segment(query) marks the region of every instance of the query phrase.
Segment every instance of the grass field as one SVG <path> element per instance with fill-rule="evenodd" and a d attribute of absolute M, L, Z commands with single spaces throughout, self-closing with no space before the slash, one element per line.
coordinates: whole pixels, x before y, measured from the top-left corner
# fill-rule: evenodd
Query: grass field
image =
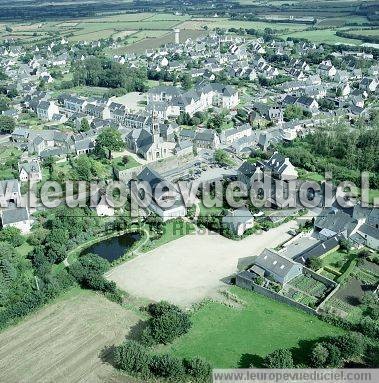
<path fill-rule="evenodd" d="M 217 368 L 249 367 L 241 359 L 248 360 L 259 367 L 262 357 L 279 348 L 297 348 L 297 362 L 301 362 L 305 351 L 310 347 L 303 342 L 312 341 L 324 336 L 340 334 L 342 330 L 325 323 L 314 317 L 285 305 L 251 292 L 234 287 L 230 290 L 246 303 L 243 308 L 231 308 L 219 303 L 208 303 L 194 313 L 192 318 L 193 326 L 189 333 L 177 340 L 168 349 L 177 356 L 186 357 L 200 356 L 206 358 Z"/>
<path fill-rule="evenodd" d="M 182 30 L 182 34 L 188 31 L 204 31 L 206 27 L 210 29 L 221 28 L 239 28 L 254 29 L 262 31 L 266 28 L 274 29 L 282 37 L 290 37 L 307 38 L 317 43 L 325 42 L 330 43 L 361 44 L 360 40 L 337 37 L 335 33 L 339 28 L 346 28 L 347 23 L 363 24 L 369 22 L 365 17 L 352 15 L 347 18 L 337 12 L 321 15 L 316 25 L 322 27 L 331 27 L 323 30 L 307 30 L 311 25 L 296 22 L 280 23 L 261 21 L 233 20 L 226 18 L 209 17 L 201 18 L 192 18 L 188 15 L 178 15 L 167 13 L 156 13 L 114 14 L 58 22 L 10 23 L 0 25 L 0 38 L 12 37 L 21 41 L 26 44 L 31 44 L 49 38 L 51 33 L 59 33 L 73 42 L 83 40 L 92 41 L 104 38 L 127 38 L 127 47 L 135 48 L 133 44 L 146 43 L 146 49 L 172 41 L 174 36 L 168 37 L 173 28 L 177 26 Z M 256 3 L 261 5 L 288 6 L 288 2 L 276 1 L 248 1 L 244 4 Z M 378 29 L 373 30 L 364 30 L 353 32 L 358 35 L 362 33 L 368 36 L 377 36 Z M 5 32 L 5 25 L 12 27 L 12 32 Z M 157 39 L 151 44 L 150 38 L 158 38 L 163 37 L 162 41 Z M 130 49 L 119 52 L 119 54 L 127 53 Z M 277 17 L 277 13 L 265 16 Z M 137 53 L 139 53 L 140 45 L 136 45 Z M 299 1 L 292 1 L 291 4 L 300 3 Z M 288 15 L 288 9 L 283 15 Z"/>
<path fill-rule="evenodd" d="M 342 44 L 350 44 L 355 45 L 360 43 L 360 40 L 355 39 L 351 39 L 340 37 L 335 34 L 336 30 L 330 29 L 322 29 L 318 30 L 310 30 L 296 31 L 289 33 L 283 34 L 283 37 L 304 38 L 312 41 L 316 43 Z"/>
<path fill-rule="evenodd" d="M 136 14 L 124 14 L 103 16 L 58 22 L 22 23 L 9 23 L 0 25 L 0 38 L 13 37 L 27 43 L 33 43 L 38 40 L 49 38 L 49 32 L 58 33 L 74 42 L 83 40 L 90 41 L 111 37 L 116 38 L 120 37 L 122 38 L 139 31 L 147 31 L 164 30 L 166 34 L 175 26 L 189 19 L 189 16 L 179 16 L 171 14 L 163 13 L 156 14 L 152 13 L 140 13 Z M 6 24 L 12 28 L 12 32 L 6 32 L 5 28 Z M 151 32 L 151 36 L 157 36 Z"/>
<path fill-rule="evenodd" d="M 275 30 L 280 30 L 293 31 L 302 30 L 306 28 L 305 24 L 287 23 L 275 23 L 260 21 L 231 20 L 226 18 L 197 18 L 192 20 L 184 22 L 180 27 L 183 29 L 204 29 L 204 26 L 208 26 L 209 29 L 222 28 L 241 28 L 261 30 L 263 31 L 266 28 L 271 28 Z"/>
<path fill-rule="evenodd" d="M 379 37 L 379 28 L 377 29 L 359 29 L 351 31 L 349 32 L 353 34 L 353 35 L 362 36 Z"/>

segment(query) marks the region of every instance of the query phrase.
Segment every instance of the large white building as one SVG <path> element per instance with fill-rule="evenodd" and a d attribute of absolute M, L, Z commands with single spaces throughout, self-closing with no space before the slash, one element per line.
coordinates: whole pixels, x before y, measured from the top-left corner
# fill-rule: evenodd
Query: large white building
<path fill-rule="evenodd" d="M 217 83 L 213 83 L 198 87 L 192 90 L 188 91 L 172 86 L 159 86 L 149 91 L 147 95 L 147 103 L 149 109 L 154 109 L 155 104 L 162 115 L 175 117 L 180 115 L 180 113 L 187 113 L 191 116 L 197 112 L 201 112 L 213 107 L 218 107 L 228 109 L 232 109 L 236 108 L 239 102 L 239 97 L 238 92 L 234 87 Z"/>

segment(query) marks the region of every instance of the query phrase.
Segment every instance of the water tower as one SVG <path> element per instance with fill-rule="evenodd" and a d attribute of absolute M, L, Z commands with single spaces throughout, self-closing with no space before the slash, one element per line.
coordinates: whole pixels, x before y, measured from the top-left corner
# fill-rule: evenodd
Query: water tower
<path fill-rule="evenodd" d="M 174 29 L 173 29 L 175 37 L 175 44 L 179 44 L 180 42 L 180 29 L 176 28 Z"/>

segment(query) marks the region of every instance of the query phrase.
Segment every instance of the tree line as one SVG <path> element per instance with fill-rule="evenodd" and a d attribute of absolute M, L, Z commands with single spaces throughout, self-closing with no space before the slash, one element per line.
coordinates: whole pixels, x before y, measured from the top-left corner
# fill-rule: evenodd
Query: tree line
<path fill-rule="evenodd" d="M 143 92 L 147 90 L 147 87 L 145 83 L 147 79 L 147 73 L 145 68 L 130 68 L 129 66 L 114 62 L 106 58 L 98 57 L 89 57 L 76 65 L 73 69 L 73 85 L 78 86 L 82 85 L 115 88 L 122 88 L 125 92 L 130 92 L 134 91 Z"/>
<path fill-rule="evenodd" d="M 361 172 L 366 171 L 371 173 L 371 186 L 374 188 L 379 188 L 379 159 L 377 153 L 379 145 L 379 120 L 377 115 L 371 115 L 371 126 L 353 128 L 342 124 L 335 127 L 319 128 L 313 133 L 307 135 L 303 138 L 299 138 L 288 144 L 281 144 L 277 145 L 278 151 L 290 159 L 294 165 L 305 169 L 312 172 L 318 172 L 322 173 L 326 171 L 332 172 L 334 181 L 351 181 L 359 185 L 361 184 Z"/>

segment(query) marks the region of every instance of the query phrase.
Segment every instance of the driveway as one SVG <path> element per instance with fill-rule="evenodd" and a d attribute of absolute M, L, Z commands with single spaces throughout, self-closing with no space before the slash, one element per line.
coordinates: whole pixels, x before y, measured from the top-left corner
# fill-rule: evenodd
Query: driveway
<path fill-rule="evenodd" d="M 107 278 L 116 282 L 117 286 L 135 296 L 155 301 L 164 300 L 183 306 L 189 306 L 208 297 L 216 297 L 220 288 L 226 285 L 221 280 L 236 272 L 239 259 L 259 255 L 266 247 L 273 248 L 281 244 L 291 238 L 287 231 L 297 227 L 296 221 L 291 221 L 269 231 L 250 236 L 240 241 L 233 241 L 212 232 L 205 233 L 198 230 L 194 234 L 186 236 L 162 246 L 114 268 L 107 274 Z"/>

